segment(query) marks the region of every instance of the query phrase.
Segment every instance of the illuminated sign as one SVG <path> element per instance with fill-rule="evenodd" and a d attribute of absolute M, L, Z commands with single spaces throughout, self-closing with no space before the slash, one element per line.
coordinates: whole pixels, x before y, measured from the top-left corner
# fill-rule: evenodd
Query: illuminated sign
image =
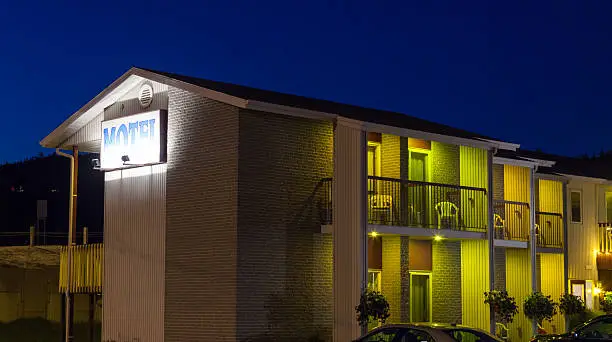
<path fill-rule="evenodd" d="M 160 163 L 165 162 L 166 146 L 166 112 L 158 110 L 101 122 L 102 124 L 102 130 L 100 154 L 100 169 L 115 169 Z"/>

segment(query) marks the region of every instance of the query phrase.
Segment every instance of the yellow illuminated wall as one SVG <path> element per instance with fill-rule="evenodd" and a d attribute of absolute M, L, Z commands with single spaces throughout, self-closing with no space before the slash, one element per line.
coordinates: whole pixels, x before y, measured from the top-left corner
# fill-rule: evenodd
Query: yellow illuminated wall
<path fill-rule="evenodd" d="M 538 182 L 539 192 L 538 211 L 544 212 L 555 213 L 563 213 L 563 191 L 562 182 L 558 181 L 540 179 Z"/>
<path fill-rule="evenodd" d="M 530 204 L 530 199 L 531 193 L 530 189 L 531 185 L 531 168 L 509 165 L 504 165 L 504 200 L 509 201 L 525 203 Z M 506 212 L 505 218 L 506 222 L 506 227 L 516 227 L 520 230 L 520 234 L 523 239 L 529 239 L 529 224 L 530 216 L 529 207 L 512 205 L 514 206 L 506 207 L 520 212 Z"/>
<path fill-rule="evenodd" d="M 478 328 L 489 331 L 490 327 L 490 317 L 488 305 L 484 304 L 484 292 L 489 291 L 489 275 L 488 240 L 461 240 L 461 260 L 462 264 L 461 275 L 462 313 L 462 323 L 465 325 Z"/>
<path fill-rule="evenodd" d="M 508 248 L 506 251 L 506 289 L 510 296 L 514 297 L 519 307 L 519 312 L 514 318 L 513 323 L 509 324 L 509 337 L 511 341 L 526 341 L 532 335 L 532 322 L 523 314 L 523 301 L 531 292 L 531 278 L 530 255 L 529 249 L 516 249 Z"/>
<path fill-rule="evenodd" d="M 545 295 L 550 295 L 555 302 L 559 302 L 559 297 L 564 293 L 564 271 L 563 254 L 555 253 L 542 253 L 539 255 L 540 261 L 541 277 L 540 291 Z M 558 314 L 554 317 L 552 322 L 543 322 L 543 328 L 550 333 L 561 333 L 565 331 L 565 326 L 564 315 Z"/>
<path fill-rule="evenodd" d="M 482 149 L 464 146 L 460 146 L 460 185 L 465 186 L 488 189 L 488 174 L 487 151 Z M 486 196 L 472 191 L 461 191 L 461 208 L 466 224 L 470 227 L 486 227 L 488 214 Z"/>

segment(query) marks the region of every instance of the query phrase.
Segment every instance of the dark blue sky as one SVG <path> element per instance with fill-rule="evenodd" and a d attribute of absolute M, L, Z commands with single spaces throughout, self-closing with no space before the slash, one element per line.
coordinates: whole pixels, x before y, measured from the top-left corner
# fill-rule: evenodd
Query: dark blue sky
<path fill-rule="evenodd" d="M 402 1 L 398 3 L 354 0 L 308 1 L 298 7 L 293 1 L 191 2 L 153 1 L 95 2 L 11 1 L 0 9 L 0 90 L 4 123 L 0 144 L 0 161 L 21 159 L 39 152 L 38 141 L 116 78 L 133 65 L 367 106 L 398 111 L 520 143 L 525 147 L 572 155 L 612 148 L 611 81 L 612 77 L 612 1 Z"/>

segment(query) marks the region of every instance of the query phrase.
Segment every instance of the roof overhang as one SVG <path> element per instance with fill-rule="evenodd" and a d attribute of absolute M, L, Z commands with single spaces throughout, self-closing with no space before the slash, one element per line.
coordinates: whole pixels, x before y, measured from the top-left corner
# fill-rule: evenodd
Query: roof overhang
<path fill-rule="evenodd" d="M 601 178 L 582 176 L 573 175 L 569 174 L 559 173 L 561 175 L 571 180 L 573 180 L 587 182 L 605 185 L 612 185 L 612 180 L 609 180 Z"/>
<path fill-rule="evenodd" d="M 41 146 L 49 148 L 68 147 L 63 145 L 67 139 L 101 113 L 104 109 L 117 101 L 142 80 L 146 79 L 201 95 L 214 100 L 241 108 L 293 116 L 333 121 L 342 118 L 342 114 L 322 112 L 295 107 L 245 99 L 199 86 L 148 70 L 132 67 L 50 133 L 40 142 Z M 483 139 L 475 137 L 471 139 L 426 132 L 368 122 L 362 122 L 365 130 L 412 137 L 487 149 L 505 149 L 516 150 L 520 145 L 500 141 Z"/>
<path fill-rule="evenodd" d="M 538 164 L 534 162 L 529 160 L 519 159 L 508 158 L 498 157 L 494 157 L 493 159 L 493 163 L 495 164 L 510 165 L 524 167 L 531 168 L 535 168 Z"/>

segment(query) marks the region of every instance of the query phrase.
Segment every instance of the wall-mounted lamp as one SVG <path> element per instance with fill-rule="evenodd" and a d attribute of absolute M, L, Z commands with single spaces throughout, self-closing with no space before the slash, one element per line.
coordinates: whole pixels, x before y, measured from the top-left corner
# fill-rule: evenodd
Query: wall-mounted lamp
<path fill-rule="evenodd" d="M 121 159 L 123 162 L 125 164 L 130 161 L 130 159 L 128 155 L 123 155 L 121 158 Z"/>
<path fill-rule="evenodd" d="M 100 168 L 100 163 L 99 159 L 92 159 L 91 161 L 91 165 L 94 170 L 99 170 Z"/>

